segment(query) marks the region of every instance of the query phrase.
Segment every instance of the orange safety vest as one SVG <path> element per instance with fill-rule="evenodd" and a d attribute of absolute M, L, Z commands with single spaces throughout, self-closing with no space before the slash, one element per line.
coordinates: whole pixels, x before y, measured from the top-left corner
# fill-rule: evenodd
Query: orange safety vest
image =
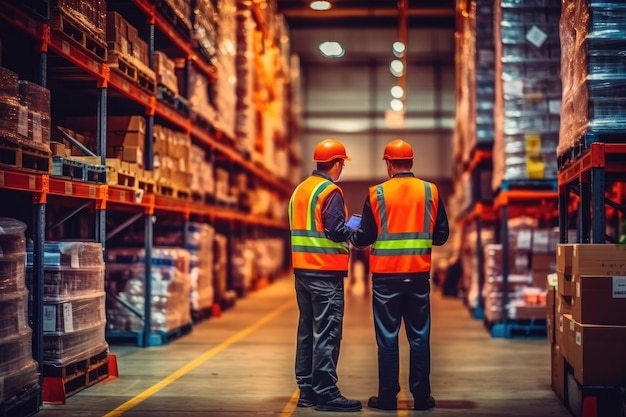
<path fill-rule="evenodd" d="M 322 220 L 322 208 L 326 199 L 334 190 L 338 190 L 343 197 L 342 189 L 328 179 L 316 176 L 310 176 L 295 189 L 291 197 L 288 208 L 291 234 L 292 264 L 294 269 L 302 269 L 332 271 L 348 271 L 349 249 L 346 242 L 335 242 L 326 237 Z M 347 217 L 347 208 L 344 202 L 344 212 Z"/>
<path fill-rule="evenodd" d="M 377 227 L 377 238 L 371 248 L 370 261 L 370 268 L 373 273 L 417 273 L 430 271 L 431 263 L 432 238 L 437 216 L 439 193 L 435 185 L 411 176 L 407 177 L 394 177 L 383 183 L 369 188 L 369 197 L 370 203 Z"/>

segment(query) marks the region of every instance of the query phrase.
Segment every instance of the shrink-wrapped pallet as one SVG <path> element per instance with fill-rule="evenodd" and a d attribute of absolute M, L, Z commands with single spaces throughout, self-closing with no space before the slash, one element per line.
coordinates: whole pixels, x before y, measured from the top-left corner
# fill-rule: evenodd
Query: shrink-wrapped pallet
<path fill-rule="evenodd" d="M 538 5 L 504 0 L 496 3 L 494 10 L 495 68 L 495 88 L 493 170 L 492 188 L 497 191 L 505 180 L 555 180 L 557 175 L 556 152 L 560 123 L 561 88 L 560 77 L 560 42 L 557 28 L 560 15 L 560 4 L 558 0 L 547 0 Z"/>

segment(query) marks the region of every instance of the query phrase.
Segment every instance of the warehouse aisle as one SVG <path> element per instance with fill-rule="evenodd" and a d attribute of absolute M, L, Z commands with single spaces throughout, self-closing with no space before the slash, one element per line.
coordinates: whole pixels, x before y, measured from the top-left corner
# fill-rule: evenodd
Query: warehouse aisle
<path fill-rule="evenodd" d="M 197 325 L 191 333 L 164 346 L 148 348 L 111 346 L 111 352 L 117 355 L 120 378 L 97 384 L 69 398 L 65 405 L 43 405 L 38 417 L 108 417 L 123 416 L 127 417 L 274 416 L 321 416 L 347 413 L 326 413 L 294 407 L 297 394 L 293 371 L 297 310 L 294 299 L 292 277 L 288 276 L 238 301 L 235 308 L 227 311 L 220 318 L 212 318 Z M 570 415 L 551 390 L 549 345 L 545 339 L 492 339 L 479 321 L 472 320 L 460 300 L 442 297 L 438 291 L 432 294 L 433 314 L 431 386 L 439 407 L 426 413 L 409 410 L 412 402 L 406 391 L 406 371 L 403 376 L 398 412 L 385 412 L 364 408 L 359 415 L 367 416 L 386 415 L 404 416 L 426 414 L 434 416 L 512 416 L 554 417 Z M 346 397 L 359 399 L 365 404 L 370 395 L 376 395 L 376 350 L 370 310 L 370 298 L 362 287 L 351 286 L 347 291 L 344 337 L 338 372 L 340 389 Z M 402 361 L 407 361 L 406 343 L 403 343 Z"/>

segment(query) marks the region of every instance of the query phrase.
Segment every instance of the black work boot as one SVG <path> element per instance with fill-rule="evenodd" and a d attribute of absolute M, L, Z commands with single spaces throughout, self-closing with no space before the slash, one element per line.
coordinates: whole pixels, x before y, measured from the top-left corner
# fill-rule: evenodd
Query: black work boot
<path fill-rule="evenodd" d="M 415 400 L 413 409 L 423 411 L 431 409 L 435 407 L 436 403 L 435 404 L 435 399 L 431 396 L 430 395 L 427 399 L 423 401 L 419 401 Z"/>
<path fill-rule="evenodd" d="M 397 398 L 386 398 L 375 396 L 371 396 L 368 401 L 368 407 L 370 408 L 384 410 L 397 410 Z"/>
<path fill-rule="evenodd" d="M 316 410 L 321 411 L 327 411 L 346 412 L 359 411 L 362 409 L 362 405 L 360 401 L 356 400 L 350 400 L 346 398 L 342 395 L 340 395 L 332 400 L 324 401 L 319 400 L 317 405 Z"/>

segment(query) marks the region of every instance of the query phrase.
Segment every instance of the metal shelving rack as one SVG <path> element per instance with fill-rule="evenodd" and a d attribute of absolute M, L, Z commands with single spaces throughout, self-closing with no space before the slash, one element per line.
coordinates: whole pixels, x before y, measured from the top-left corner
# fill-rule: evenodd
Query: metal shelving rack
<path fill-rule="evenodd" d="M 558 175 L 559 198 L 559 242 L 564 243 L 587 243 L 594 244 L 617 243 L 620 237 L 620 224 L 626 217 L 626 206 L 624 202 L 626 187 L 626 143 L 591 142 L 587 143 L 583 140 L 580 145 L 563 156 Z M 582 410 L 598 416 L 620 415 L 624 411 L 623 394 L 624 387 L 600 386 L 583 386 L 576 381 L 570 366 L 565 366 L 565 404 L 572 412 L 577 413 Z M 574 215 L 577 233 L 577 242 L 568 242 L 568 230 Z M 609 227 L 611 218 L 616 221 Z"/>
<path fill-rule="evenodd" d="M 602 243 L 609 242 L 616 243 L 620 237 L 615 235 L 611 236 L 606 234 L 607 224 L 607 209 L 613 209 L 622 215 L 626 214 L 626 207 L 622 202 L 612 200 L 608 193 L 614 184 L 621 188 L 626 180 L 626 143 L 611 143 L 595 142 L 590 144 L 587 151 L 560 169 L 558 176 L 559 194 L 560 243 L 568 243 L 568 229 L 572 205 L 571 194 L 575 195 L 579 201 L 579 215 L 577 219 L 580 243 Z"/>
<path fill-rule="evenodd" d="M 507 290 L 508 286 L 510 269 L 509 260 L 509 219 L 522 216 L 531 216 L 542 222 L 547 224 L 557 218 L 557 208 L 558 198 L 557 191 L 533 188 L 528 183 L 522 182 L 520 188 L 512 189 L 516 182 L 504 181 L 500 190 L 494 198 L 494 210 L 497 219 L 496 223 L 497 227 L 496 238 L 502 245 L 502 286 L 503 290 L 502 309 L 502 320 L 491 324 L 490 330 L 492 337 L 511 337 L 518 326 L 515 322 L 509 319 L 509 295 Z M 552 181 L 542 181 L 534 185 L 551 187 Z M 523 325 L 520 329 L 532 335 L 532 328 Z"/>
<path fill-rule="evenodd" d="M 150 271 L 153 230 L 153 220 L 155 213 L 166 213 L 188 221 L 191 217 L 228 224 L 229 229 L 248 226 L 268 230 L 284 231 L 288 229 L 286 221 L 270 218 L 259 218 L 246 213 L 172 197 L 145 193 L 139 200 L 130 189 L 103 184 L 89 184 L 78 181 L 55 178 L 43 173 L 24 173 L 8 170 L 0 170 L 0 189 L 31 193 L 33 197 L 34 260 L 33 271 L 37 283 L 32 290 L 38 316 L 43 316 L 43 250 L 46 226 L 46 204 L 48 195 L 85 200 L 83 208 L 93 203 L 96 209 L 96 223 L 94 240 L 102 244 L 104 249 L 107 240 L 123 230 L 119 227 L 111 233 L 105 230 L 106 210 L 130 212 L 132 216 L 124 223 L 126 227 L 143 216 L 145 228 L 146 271 Z M 257 165 L 236 151 L 219 131 L 206 129 L 193 123 L 191 118 L 176 111 L 144 90 L 134 85 L 103 63 L 54 32 L 46 22 L 35 18 L 23 10 L 9 3 L 0 10 L 0 19 L 19 33 L 24 33 L 38 45 L 40 60 L 39 84 L 46 87 L 48 73 L 47 55 L 51 52 L 61 57 L 83 73 L 83 77 L 93 81 L 96 92 L 97 122 L 97 152 L 105 164 L 107 103 L 111 90 L 146 110 L 145 168 L 152 169 L 152 132 L 155 116 L 191 135 L 195 140 L 257 179 L 261 183 L 277 191 L 281 198 L 287 198 L 293 186 L 283 179 L 277 177 L 266 167 Z M 132 4 L 144 13 L 148 24 L 150 56 L 155 49 L 155 31 L 159 31 L 186 56 L 187 68 L 193 65 L 209 77 L 216 77 L 215 68 L 196 55 L 189 41 L 185 40 L 148 0 L 133 0 Z M 145 302 L 144 329 L 140 345 L 145 346 L 154 345 L 150 327 L 150 302 Z M 34 326 L 34 358 L 41 364 L 43 346 L 43 332 L 38 323 Z M 256 20 L 262 19 L 258 2 L 253 2 Z M 146 280 L 146 299 L 150 299 L 150 280 Z"/>

